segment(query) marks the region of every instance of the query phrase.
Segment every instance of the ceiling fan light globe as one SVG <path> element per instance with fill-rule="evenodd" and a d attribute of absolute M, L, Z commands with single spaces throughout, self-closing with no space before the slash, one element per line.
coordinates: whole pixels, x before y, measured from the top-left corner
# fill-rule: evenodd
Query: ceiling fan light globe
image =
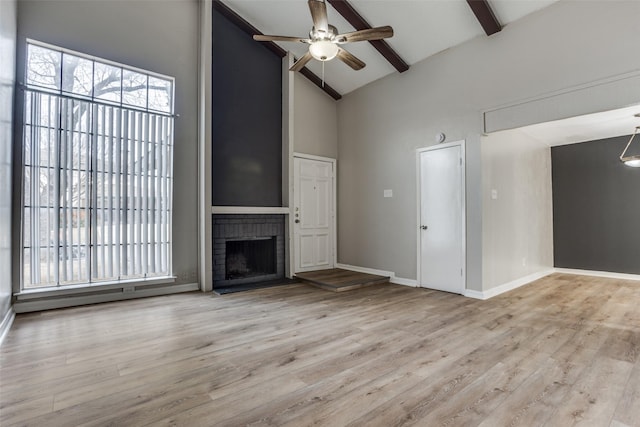
<path fill-rule="evenodd" d="M 330 41 L 326 40 L 320 40 L 314 42 L 310 44 L 309 48 L 309 52 L 316 60 L 323 61 L 327 61 L 331 60 L 337 56 L 339 48 L 336 44 Z"/>
<path fill-rule="evenodd" d="M 640 168 L 640 155 L 636 156 L 632 156 L 623 160 L 623 163 L 627 166 L 636 168 Z"/>

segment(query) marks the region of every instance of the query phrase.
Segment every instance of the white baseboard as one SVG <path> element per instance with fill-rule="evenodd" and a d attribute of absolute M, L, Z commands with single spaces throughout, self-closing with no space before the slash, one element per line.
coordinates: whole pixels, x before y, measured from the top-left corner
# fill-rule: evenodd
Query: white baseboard
<path fill-rule="evenodd" d="M 417 280 L 411 279 L 407 279 L 393 276 L 390 280 L 391 283 L 407 286 L 414 287 L 419 287 L 418 284 Z"/>
<path fill-rule="evenodd" d="M 390 282 L 396 284 L 413 287 L 417 287 L 418 285 L 416 280 L 396 277 L 394 272 L 374 269 L 369 268 L 350 265 L 347 264 L 337 263 L 336 268 L 369 274 L 371 274 L 388 277 Z"/>
<path fill-rule="evenodd" d="M 340 263 L 336 263 L 336 268 L 369 274 L 371 274 L 390 277 L 390 278 L 395 276 L 393 272 L 362 267 L 345 264 Z"/>
<path fill-rule="evenodd" d="M 599 271 L 558 268 L 553 268 L 532 274 L 484 291 L 465 290 L 464 296 L 477 299 L 484 300 L 525 285 L 553 273 L 560 273 L 576 275 L 599 277 L 625 280 L 640 281 L 640 275 Z"/>
<path fill-rule="evenodd" d="M 200 290 L 198 283 L 188 283 L 190 284 L 170 285 L 151 287 L 146 287 L 136 288 L 132 291 L 121 289 L 116 289 L 90 294 L 52 298 L 44 298 L 37 300 L 19 300 L 15 302 L 13 307 L 16 313 L 21 313 L 54 309 L 106 302 L 172 294 Z"/>
<path fill-rule="evenodd" d="M 557 273 L 562 273 L 576 275 L 590 276 L 607 278 L 627 280 L 640 281 L 640 275 L 632 274 L 610 272 L 598 271 L 585 270 L 573 269 L 560 268 L 556 268 L 553 270 Z"/>
<path fill-rule="evenodd" d="M 470 298 L 482 300 L 485 300 L 489 298 L 483 293 L 483 292 L 470 289 L 465 289 L 463 295 L 464 296 Z"/>
<path fill-rule="evenodd" d="M 479 291 L 466 289 L 463 296 L 476 299 L 485 300 L 520 287 L 547 276 L 555 272 L 555 269 L 546 269 L 503 284 L 484 291 Z"/>
<path fill-rule="evenodd" d="M 560 273 L 589 276 L 627 280 L 640 281 L 640 275 L 620 273 L 572 269 L 558 268 L 549 268 L 511 281 L 484 291 L 465 289 L 463 296 L 471 298 L 485 300 L 520 287 L 547 276 L 553 273 Z M 400 278 L 395 276 L 393 272 L 362 267 L 338 263 L 335 268 L 341 268 L 347 270 L 390 277 L 390 282 L 396 284 L 413 287 L 419 287 L 417 280 Z"/>
<path fill-rule="evenodd" d="M 15 312 L 12 306 L 5 315 L 0 325 L 0 347 L 4 340 L 12 325 L 15 318 Z"/>

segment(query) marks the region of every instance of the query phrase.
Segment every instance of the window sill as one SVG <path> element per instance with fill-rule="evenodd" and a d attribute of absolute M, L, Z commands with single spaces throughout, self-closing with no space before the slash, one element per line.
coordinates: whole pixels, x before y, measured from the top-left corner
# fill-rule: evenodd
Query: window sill
<path fill-rule="evenodd" d="M 45 297 L 51 297 L 80 294 L 89 294 L 98 291 L 117 289 L 121 289 L 125 292 L 133 292 L 137 290 L 160 285 L 175 283 L 177 276 L 166 276 L 162 277 L 156 277 L 144 279 L 136 279 L 124 281 L 110 282 L 105 282 L 90 284 L 70 285 L 62 287 L 55 287 L 31 289 L 21 291 L 13 294 L 17 300 L 22 300 L 37 299 Z"/>

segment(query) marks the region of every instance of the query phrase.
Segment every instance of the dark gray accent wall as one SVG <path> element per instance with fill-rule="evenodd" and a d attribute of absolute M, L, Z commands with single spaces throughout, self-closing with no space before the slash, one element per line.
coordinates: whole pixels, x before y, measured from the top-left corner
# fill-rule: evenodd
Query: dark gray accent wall
<path fill-rule="evenodd" d="M 626 166 L 619 161 L 619 157 L 630 137 L 625 136 L 551 148 L 552 164 L 554 232 L 554 263 L 555 267 L 635 274 L 640 274 L 640 169 Z"/>
<path fill-rule="evenodd" d="M 213 159 L 212 163 L 213 175 L 212 197 L 214 206 L 282 206 L 282 63 L 279 57 L 254 40 L 214 9 L 213 22 Z"/>

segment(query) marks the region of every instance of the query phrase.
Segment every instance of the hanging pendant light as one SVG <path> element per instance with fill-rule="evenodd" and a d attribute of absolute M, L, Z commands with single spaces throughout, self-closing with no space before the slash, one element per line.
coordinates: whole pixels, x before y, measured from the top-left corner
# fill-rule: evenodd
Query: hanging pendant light
<path fill-rule="evenodd" d="M 640 155 L 635 155 L 625 156 L 626 153 L 635 137 L 640 132 L 640 126 L 636 127 L 636 128 L 624 150 L 620 156 L 620 161 L 627 165 L 627 166 L 640 168 Z"/>

